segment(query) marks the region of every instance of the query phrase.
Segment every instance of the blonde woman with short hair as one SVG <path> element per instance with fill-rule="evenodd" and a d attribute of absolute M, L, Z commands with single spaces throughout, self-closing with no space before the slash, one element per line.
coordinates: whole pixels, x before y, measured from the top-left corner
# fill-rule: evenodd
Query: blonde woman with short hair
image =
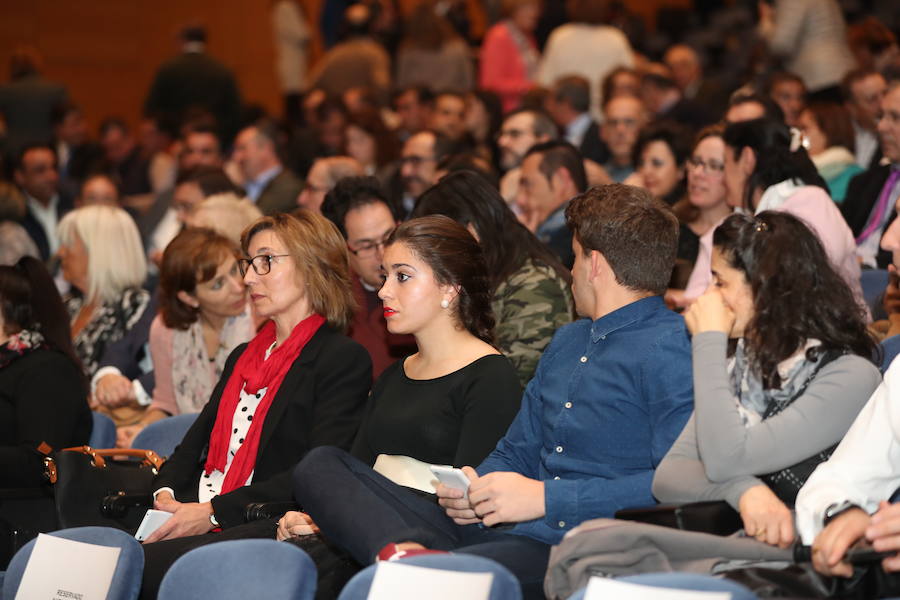
<path fill-rule="evenodd" d="M 210 196 L 200 203 L 188 220 L 190 227 L 209 228 L 237 243 L 240 242 L 241 234 L 250 224 L 260 219 L 263 215 L 259 208 L 245 197 L 240 197 L 233 193 L 227 192 Z"/>
<path fill-rule="evenodd" d="M 71 286 L 71 291 L 64 300 L 70 313 L 73 344 L 87 376 L 92 378 L 108 345 L 122 338 L 140 319 L 150 302 L 150 294 L 141 287 L 147 275 L 147 265 L 137 227 L 131 217 L 121 208 L 99 205 L 90 205 L 72 211 L 63 218 L 58 227 L 60 243 L 59 255 L 63 277 Z"/>

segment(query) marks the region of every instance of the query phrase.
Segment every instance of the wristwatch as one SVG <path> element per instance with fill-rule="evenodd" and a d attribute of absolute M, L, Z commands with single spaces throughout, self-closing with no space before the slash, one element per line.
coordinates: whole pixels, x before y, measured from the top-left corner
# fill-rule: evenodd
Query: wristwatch
<path fill-rule="evenodd" d="M 862 510 L 862 508 L 848 500 L 840 503 L 835 503 L 830 505 L 825 509 L 823 517 L 823 524 L 826 526 L 833 520 L 842 514 L 852 509 L 858 509 Z"/>
<path fill-rule="evenodd" d="M 209 520 L 211 524 L 214 528 L 218 528 L 221 526 L 220 525 L 216 518 L 214 514 L 210 514 L 209 516 Z"/>

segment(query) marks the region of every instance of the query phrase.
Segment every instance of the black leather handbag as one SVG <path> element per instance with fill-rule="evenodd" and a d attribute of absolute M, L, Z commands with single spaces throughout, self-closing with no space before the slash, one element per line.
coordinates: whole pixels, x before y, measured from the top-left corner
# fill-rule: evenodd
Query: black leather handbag
<path fill-rule="evenodd" d="M 164 461 L 152 450 L 122 449 L 107 449 L 99 450 L 86 446 L 65 449 L 55 453 L 45 461 L 49 480 L 52 484 L 59 528 L 66 528 L 92 525 L 113 527 L 132 532 L 136 531 L 144 515 L 145 510 L 126 510 L 115 516 L 102 509 L 104 499 L 110 496 L 150 495 L 153 480 Z"/>

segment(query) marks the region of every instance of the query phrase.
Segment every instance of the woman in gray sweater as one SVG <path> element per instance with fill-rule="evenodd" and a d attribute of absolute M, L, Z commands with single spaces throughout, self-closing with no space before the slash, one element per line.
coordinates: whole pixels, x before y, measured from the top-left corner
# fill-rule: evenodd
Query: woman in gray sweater
<path fill-rule="evenodd" d="M 819 240 L 803 222 L 786 213 L 766 211 L 755 216 L 735 214 L 727 218 L 714 234 L 712 260 L 713 286 L 685 313 L 686 323 L 692 334 L 695 410 L 685 428 L 656 471 L 652 492 L 662 503 L 725 500 L 741 513 L 746 533 L 768 543 L 785 547 L 795 539 L 791 510 L 797 493 L 816 465 L 827 459 L 881 379 L 874 362 L 877 346 L 867 332 L 865 314 L 841 276 L 833 269 Z"/>

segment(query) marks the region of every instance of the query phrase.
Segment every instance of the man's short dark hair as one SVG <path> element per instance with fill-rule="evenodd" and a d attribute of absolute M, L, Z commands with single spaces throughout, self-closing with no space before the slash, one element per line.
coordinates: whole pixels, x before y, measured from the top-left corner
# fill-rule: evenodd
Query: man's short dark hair
<path fill-rule="evenodd" d="M 60 126 L 69 114 L 76 113 L 80 113 L 82 112 L 79 106 L 70 101 L 65 101 L 56 104 L 51 111 L 51 123 L 53 127 Z"/>
<path fill-rule="evenodd" d="M 583 77 L 577 75 L 563 76 L 555 82 L 552 92 L 553 98 L 558 102 L 564 102 L 577 112 L 584 113 L 590 109 L 591 91 L 590 82 Z"/>
<path fill-rule="evenodd" d="M 763 96 L 755 92 L 745 92 L 739 91 L 732 94 L 729 100 L 728 109 L 744 104 L 751 103 L 755 103 L 762 106 L 766 117 L 784 122 L 784 113 L 780 106 L 767 96 Z"/>
<path fill-rule="evenodd" d="M 279 128 L 277 124 L 274 120 L 267 118 L 262 118 L 247 126 L 256 129 L 257 136 L 264 138 L 264 139 L 272 144 L 278 151 L 281 137 Z"/>
<path fill-rule="evenodd" d="M 115 116 L 105 118 L 101 123 L 99 129 L 99 133 L 101 137 L 107 135 L 111 130 L 116 129 L 120 130 L 125 135 L 129 135 L 130 130 L 126 122 L 122 117 Z"/>
<path fill-rule="evenodd" d="M 678 89 L 678 86 L 672 78 L 662 74 L 653 72 L 643 74 L 642 79 L 642 85 L 649 85 L 659 90 L 669 90 Z"/>
<path fill-rule="evenodd" d="M 445 157 L 437 164 L 437 170 L 445 172 L 448 174 L 460 171 L 472 171 L 480 175 L 494 187 L 499 189 L 499 177 L 489 161 L 474 152 L 466 152 Z"/>
<path fill-rule="evenodd" d="M 525 158 L 534 154 L 541 154 L 539 169 L 549 182 L 553 176 L 559 168 L 566 168 L 578 192 L 584 192 L 587 188 L 587 178 L 583 158 L 578 150 L 571 144 L 565 141 L 553 140 L 536 144 L 530 148 L 526 154 Z"/>
<path fill-rule="evenodd" d="M 347 238 L 345 219 L 348 212 L 357 208 L 381 202 L 386 206 L 395 220 L 399 221 L 400 219 L 395 208 L 388 200 L 377 178 L 370 176 L 353 176 L 341 179 L 326 195 L 321 207 L 322 214 L 337 226 L 344 238 Z"/>
<path fill-rule="evenodd" d="M 50 151 L 54 158 L 55 163 L 57 159 L 57 152 L 51 143 L 34 142 L 36 143 L 30 143 L 21 148 L 16 156 L 15 165 L 14 164 L 15 169 L 20 171 L 24 170 L 24 161 L 27 154 L 32 151 L 38 149 Z"/>
<path fill-rule="evenodd" d="M 533 116 L 533 134 L 538 137 L 542 137 L 557 138 L 559 134 L 558 128 L 550 116 L 545 111 L 526 108 L 522 108 L 511 112 L 504 117 L 504 122 L 514 116 L 520 114 L 527 113 Z"/>
<path fill-rule="evenodd" d="M 222 139 L 217 129 L 213 125 L 206 123 L 197 123 L 185 127 L 183 138 L 185 141 L 191 134 L 203 134 L 212 136 L 215 138 L 220 150 L 223 148 Z"/>
<path fill-rule="evenodd" d="M 442 91 L 435 96 L 435 102 L 443 97 L 451 97 L 460 101 L 465 102 L 465 96 L 459 92 L 453 91 Z"/>
<path fill-rule="evenodd" d="M 632 186 L 615 183 L 595 187 L 571 200 L 565 211 L 567 225 L 581 245 L 585 255 L 594 249 L 602 254 L 614 273 L 618 283 L 632 290 L 660 295 L 666 291 L 673 269 L 677 247 L 679 223 L 671 209 L 662 201 L 655 198 L 646 190 Z"/>
<path fill-rule="evenodd" d="M 233 193 L 240 197 L 244 197 L 245 193 L 243 189 L 233 183 L 222 168 L 206 165 L 198 165 L 180 173 L 176 180 L 176 187 L 186 183 L 196 183 L 200 189 L 204 198 L 214 195 L 224 193 Z"/>
<path fill-rule="evenodd" d="M 841 85 L 842 98 L 846 102 L 850 102 L 854 101 L 852 88 L 856 83 L 873 75 L 882 75 L 874 69 L 858 68 L 852 70 L 846 74 L 842 80 Z"/>
<path fill-rule="evenodd" d="M 443 134 L 432 130 L 423 130 L 434 135 L 434 143 L 433 152 L 435 161 L 438 162 L 449 156 L 463 153 L 469 150 L 468 144 L 463 140 L 454 140 Z"/>
<path fill-rule="evenodd" d="M 205 27 L 198 25 L 191 25 L 183 28 L 180 33 L 181 40 L 186 43 L 193 42 L 206 43 L 207 39 L 207 33 Z"/>
<path fill-rule="evenodd" d="M 776 85 L 786 82 L 796 83 L 803 87 L 804 91 L 806 91 L 806 85 L 802 78 L 797 74 L 787 71 L 776 71 L 770 75 L 767 81 L 766 90 L 770 95 Z"/>
<path fill-rule="evenodd" d="M 417 102 L 421 104 L 433 105 L 435 99 L 435 95 L 433 91 L 426 86 L 418 85 L 420 86 L 411 86 L 403 88 L 397 91 L 394 96 L 394 100 L 396 103 L 397 98 L 409 92 L 415 93 Z"/>

